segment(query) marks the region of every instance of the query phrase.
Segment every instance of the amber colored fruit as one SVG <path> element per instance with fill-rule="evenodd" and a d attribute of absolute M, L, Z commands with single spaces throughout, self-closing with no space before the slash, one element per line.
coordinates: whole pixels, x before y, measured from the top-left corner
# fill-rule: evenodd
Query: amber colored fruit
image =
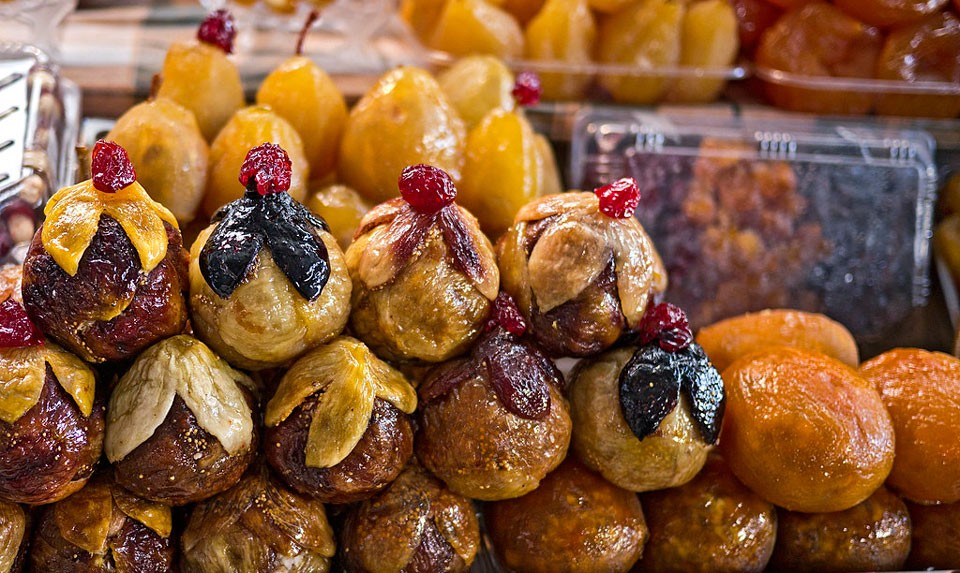
<path fill-rule="evenodd" d="M 557 164 L 553 148 L 549 140 L 541 134 L 535 134 L 536 146 L 541 158 L 540 164 L 542 169 L 542 174 L 541 179 L 542 185 L 541 196 L 556 194 L 563 192 L 560 174 Z"/>
<path fill-rule="evenodd" d="M 370 207 L 356 191 L 344 185 L 335 184 L 324 187 L 310 194 L 306 200 L 305 204 L 311 211 L 325 220 L 329 226 L 331 234 L 335 237 L 343 250 L 348 247 L 361 220 Z"/>
<path fill-rule="evenodd" d="M 939 257 L 943 260 L 950 271 L 956 283 L 960 285 L 960 213 L 955 213 L 944 218 L 934 229 L 934 247 Z"/>
<path fill-rule="evenodd" d="M 960 21 L 955 15 L 945 11 L 925 18 L 918 22 L 905 25 L 891 30 L 886 40 L 877 65 L 877 78 L 910 82 L 919 81 L 935 81 L 955 85 L 960 84 Z M 929 96 L 902 94 L 881 94 L 877 101 L 877 111 L 882 114 L 950 118 L 960 115 L 960 95 Z"/>
<path fill-rule="evenodd" d="M 933 505 L 922 505 L 909 502 L 907 504 L 912 524 L 912 544 L 906 567 L 911 570 L 940 569 L 956 568 L 960 561 L 960 503 Z"/>
<path fill-rule="evenodd" d="M 347 117 L 347 107 L 343 96 L 328 74 L 306 57 L 298 56 L 286 60 L 263 80 L 257 93 L 257 104 L 268 106 L 292 125 L 301 137 L 305 154 L 310 166 L 310 177 L 314 180 L 320 180 L 329 175 L 335 170 L 340 143 Z"/>
<path fill-rule="evenodd" d="M 382 76 L 377 83 L 351 110 L 341 144 L 338 173 L 343 183 L 353 188 L 371 203 L 378 203 L 399 195 L 397 182 L 403 168 L 422 163 L 440 168 L 447 172 L 455 182 L 459 182 L 462 168 L 466 131 L 463 121 L 431 75 L 422 69 L 411 67 L 399 67 Z"/>
<path fill-rule="evenodd" d="M 562 573 L 627 572 L 640 557 L 649 534 L 640 503 L 635 494 L 614 486 L 569 456 L 566 461 L 544 479 L 536 490 L 521 497 L 487 504 L 485 511 L 485 522 L 497 555 L 506 569 L 527 573 Z"/>
<path fill-rule="evenodd" d="M 827 81 L 831 78 L 872 78 L 883 40 L 879 31 L 848 16 L 830 4 L 818 2 L 788 12 L 762 35 L 756 54 L 756 63 L 766 68 Z M 776 105 L 790 110 L 818 113 L 860 114 L 869 111 L 873 102 L 873 94 L 855 90 L 845 91 L 806 88 L 770 82 L 765 83 L 767 97 Z"/>
<path fill-rule="evenodd" d="M 668 0 L 643 0 L 635 4 L 631 4 L 604 20 L 599 32 L 598 61 L 608 64 L 618 64 L 635 67 L 633 73 L 611 73 L 601 76 L 600 82 L 618 102 L 637 104 L 650 104 L 659 100 L 667 87 L 667 78 L 655 75 L 639 75 L 645 71 L 676 66 L 680 60 L 681 44 L 680 39 L 681 25 L 685 9 L 684 5 Z"/>
<path fill-rule="evenodd" d="M 689 67 L 722 68 L 732 66 L 739 50 L 738 25 L 734 10 L 727 0 L 704 0 L 690 5 L 685 13 L 681 26 L 681 48 L 679 66 Z M 678 78 L 668 90 L 668 100 L 690 103 L 710 102 L 717 98 L 726 83 L 724 79 L 704 78 Z"/>
<path fill-rule="evenodd" d="M 697 341 L 704 349 L 714 366 L 721 372 L 736 360 L 753 352 L 777 346 L 785 346 L 823 353 L 855 368 L 859 366 L 859 353 L 853 336 L 843 325 L 821 314 L 787 309 L 774 309 L 741 315 L 717 322 L 701 329 L 697 335 Z"/>
<path fill-rule="evenodd" d="M 772 570 L 785 573 L 815 571 L 823 573 L 842 573 L 850 571 L 889 571 L 900 570 L 910 550 L 911 542 L 911 521 L 905 503 L 897 496 L 882 486 L 863 502 L 845 511 L 826 513 L 803 513 L 779 510 L 775 549 L 769 565 Z"/>
<path fill-rule="evenodd" d="M 956 214 L 960 214 L 960 171 L 956 171 L 949 175 L 943 188 L 940 190 L 939 205 L 940 210 L 944 215 Z"/>
<path fill-rule="evenodd" d="M 589 7 L 597 12 L 604 14 L 612 14 L 638 3 L 638 0 L 589 0 Z"/>
<path fill-rule="evenodd" d="M 544 7 L 529 24 L 525 31 L 526 57 L 533 61 L 562 62 L 570 66 L 590 66 L 595 45 L 597 33 L 595 21 L 586 0 L 548 0 Z M 577 73 L 571 72 L 560 73 L 542 72 L 540 76 L 544 99 L 550 100 L 577 99 L 582 97 L 591 80 L 591 74 L 585 72 Z"/>
<path fill-rule="evenodd" d="M 429 47 L 459 56 L 475 54 L 484 54 L 507 58 L 519 57 L 523 51 L 523 33 L 519 25 L 511 15 L 485 0 L 448 0 L 432 35 L 427 43 Z"/>
<path fill-rule="evenodd" d="M 515 83 L 514 75 L 501 60 L 493 56 L 480 55 L 461 58 L 437 76 L 437 80 L 441 88 L 466 124 L 467 130 L 472 129 L 489 113 L 495 109 L 514 110 L 515 102 L 511 92 Z"/>
<path fill-rule="evenodd" d="M 685 573 L 758 572 L 763 571 L 773 551 L 777 528 L 777 514 L 774 506 L 750 491 L 735 478 L 720 456 L 711 456 L 701 472 L 690 482 L 679 487 L 642 494 L 640 498 L 651 535 L 643 551 L 642 570 L 647 573 Z"/>
<path fill-rule="evenodd" d="M 495 110 L 468 134 L 463 175 L 457 198 L 458 203 L 477 217 L 484 232 L 494 240 L 513 224 L 515 215 L 523 205 L 540 195 L 543 188 L 541 157 L 532 128 L 522 114 L 503 110 Z"/>
<path fill-rule="evenodd" d="M 411 27 L 421 42 L 426 43 L 430 38 L 444 10 L 447 0 L 402 0 L 400 7 L 400 15 Z"/>
<path fill-rule="evenodd" d="M 240 168 L 249 150 L 266 142 L 276 143 L 286 151 L 292 163 L 291 185 L 288 192 L 296 200 L 303 201 L 306 195 L 306 183 L 309 178 L 309 164 L 304 152 L 301 138 L 293 126 L 266 106 L 250 106 L 237 112 L 212 143 L 210 149 L 210 166 L 202 210 L 207 216 L 211 216 L 222 206 L 241 197 L 245 191 L 239 180 Z"/>
<path fill-rule="evenodd" d="M 195 116 L 201 132 L 207 141 L 212 141 L 235 112 L 245 105 L 243 87 L 239 73 L 234 64 L 220 48 L 209 44 L 196 42 L 192 43 L 173 43 L 167 52 L 162 69 L 162 82 L 157 94 L 157 98 L 169 98 L 191 111 Z"/>
<path fill-rule="evenodd" d="M 949 0 L 835 0 L 835 5 L 851 16 L 871 25 L 883 27 L 895 26 L 919 20 L 926 16 L 939 12 L 944 6 L 948 4 Z"/>
<path fill-rule="evenodd" d="M 894 427 L 879 394 L 872 384 L 851 367 L 825 355 L 805 350 L 781 347 L 751 354 L 735 362 L 723 372 L 727 402 L 720 447 L 734 474 L 752 490 L 774 504 L 794 511 L 813 512 L 841 511 L 862 502 L 884 482 L 894 462 Z"/>
<path fill-rule="evenodd" d="M 525 26 L 534 18 L 544 5 L 546 0 L 504 0 L 501 5 L 502 8 L 513 16 L 521 26 Z"/>
<path fill-rule="evenodd" d="M 889 351 L 864 363 L 861 368 L 862 375 L 877 387 L 892 419 L 896 434 L 896 457 L 887 484 L 909 500 L 921 503 L 954 503 L 960 501 L 960 442 L 957 438 L 957 423 L 960 415 L 960 360 L 947 354 L 916 349 L 901 348 Z"/>
<path fill-rule="evenodd" d="M 136 171 L 137 179 L 153 199 L 168 208 L 182 225 L 193 220 L 203 196 L 206 183 L 209 157 L 209 148 L 192 113 L 172 100 L 163 98 L 141 103 L 127 110 L 117 121 L 106 137 L 107 141 L 113 141 L 125 149 Z"/>
<path fill-rule="evenodd" d="M 751 53 L 759 43 L 760 38 L 764 31 L 775 23 L 783 13 L 779 7 L 765 0 L 730 0 L 737 18 L 739 29 L 739 41 L 742 50 Z"/>

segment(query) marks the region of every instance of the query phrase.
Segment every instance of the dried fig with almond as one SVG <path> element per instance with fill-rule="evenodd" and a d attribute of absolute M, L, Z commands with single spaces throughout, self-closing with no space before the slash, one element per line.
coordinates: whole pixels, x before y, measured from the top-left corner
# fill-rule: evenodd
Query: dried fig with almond
<path fill-rule="evenodd" d="M 469 571 L 481 543 L 478 520 L 470 500 L 447 490 L 440 481 L 433 477 L 416 463 L 411 463 L 386 490 L 350 510 L 341 532 L 340 556 L 345 571 L 349 573 L 364 573 L 376 571 L 434 572 L 464 573 Z"/>
<path fill-rule="evenodd" d="M 296 491 L 329 503 L 348 503 L 370 497 L 394 480 L 412 454 L 413 432 L 410 415 L 416 410 L 417 399 L 415 390 L 401 373 L 379 359 L 359 340 L 341 336 L 328 344 L 314 349 L 295 362 L 282 378 L 265 411 L 265 454 L 270 465 Z"/>
<path fill-rule="evenodd" d="M 171 505 L 181 505 L 205 499 L 235 485 L 255 456 L 257 444 L 257 424 L 251 391 L 253 382 L 246 375 L 232 368 L 200 341 L 184 334 L 164 340 L 141 354 L 115 386 L 109 401 L 104 448 L 108 460 L 113 464 L 117 482 L 132 492 L 147 499 Z"/>
<path fill-rule="evenodd" d="M 90 477 L 101 454 L 104 432 L 104 407 L 95 398 L 95 375 L 88 365 L 52 343 L 44 343 L 42 336 L 30 321 L 22 307 L 13 298 L 0 303 L 0 500 L 37 505 L 55 502 L 80 489 Z"/>
<path fill-rule="evenodd" d="M 182 567 L 185 572 L 220 573 L 272 573 L 278 571 L 293 573 L 325 573 L 330 570 L 330 562 L 335 553 L 334 535 L 321 502 L 292 492 L 270 476 L 266 468 L 262 467 L 247 475 L 232 488 L 195 506 L 181 540 L 183 560 Z"/>
<path fill-rule="evenodd" d="M 326 223 L 288 195 L 292 173 L 290 159 L 280 146 L 267 143 L 251 149 L 240 170 L 240 182 L 247 190 L 243 197 L 221 209 L 209 227 L 202 231 L 192 248 L 190 270 L 192 324 L 199 337 L 234 366 L 251 370 L 276 367 L 287 363 L 304 352 L 337 336 L 348 321 L 351 284 L 341 250 Z"/>
<path fill-rule="evenodd" d="M 401 361 L 439 362 L 463 353 L 479 335 L 499 288 L 500 277 L 492 246 L 471 214 L 454 203 L 457 191 L 450 177 L 440 169 L 425 164 L 405 168 L 398 183 L 403 198 L 392 199 L 376 207 L 365 216 L 345 256 L 354 286 L 350 323 L 353 333 L 383 358 Z"/>
<path fill-rule="evenodd" d="M 638 326 L 649 301 L 667 289 L 666 272 L 650 238 L 632 215 L 640 196 L 634 180 L 621 180 L 591 193 L 566 193 L 546 196 L 527 204 L 518 212 L 514 224 L 498 241 L 498 252 L 503 290 L 513 296 L 530 326 L 532 337 L 550 355 L 590 356 L 610 347 L 624 333 Z"/>
<path fill-rule="evenodd" d="M 17 504 L 0 501 L 0 570 L 9 573 L 20 573 L 23 569 L 26 562 L 30 538 L 30 514 Z"/>
<path fill-rule="evenodd" d="M 169 507 L 141 499 L 118 486 L 102 474 L 76 493 L 45 509 L 38 519 L 30 552 L 30 570 L 51 573 L 105 573 L 135 571 L 139 573 L 166 573 L 174 570 L 175 558 L 171 511 Z"/>
<path fill-rule="evenodd" d="M 93 149 L 92 179 L 58 190 L 45 207 L 46 220 L 30 245 L 23 268 L 22 293 L 24 305 L 31 318 L 44 333 L 88 362 L 118 361 L 131 358 L 155 342 L 181 332 L 186 322 L 187 253 L 183 246 L 177 220 L 170 211 L 150 198 L 136 179 L 134 168 L 122 146 L 101 140 Z"/>
<path fill-rule="evenodd" d="M 418 459 L 454 492 L 471 498 L 489 501 L 517 497 L 535 489 L 543 478 L 563 461 L 570 441 L 571 425 L 567 402 L 562 393 L 564 384 L 562 374 L 547 356 L 521 337 L 527 325 L 508 295 L 502 294 L 496 299 L 490 323 L 468 357 L 447 363 L 434 370 L 420 388 L 419 430 L 415 442 Z"/>

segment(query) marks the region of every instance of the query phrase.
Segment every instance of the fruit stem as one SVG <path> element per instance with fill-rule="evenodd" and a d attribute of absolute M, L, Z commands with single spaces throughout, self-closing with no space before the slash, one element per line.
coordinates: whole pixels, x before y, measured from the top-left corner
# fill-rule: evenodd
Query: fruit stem
<path fill-rule="evenodd" d="M 299 33 L 295 53 L 296 56 L 302 56 L 306 37 L 310 29 L 319 18 L 319 11 L 314 8 L 308 15 L 304 25 Z"/>

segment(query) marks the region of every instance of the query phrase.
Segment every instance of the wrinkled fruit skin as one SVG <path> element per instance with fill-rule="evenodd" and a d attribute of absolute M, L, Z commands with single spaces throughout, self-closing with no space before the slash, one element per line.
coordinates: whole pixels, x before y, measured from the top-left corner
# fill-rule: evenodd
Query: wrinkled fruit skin
<path fill-rule="evenodd" d="M 100 218 L 100 226 L 80 261 L 79 269 L 75 276 L 69 276 L 43 248 L 39 229 L 30 246 L 24 265 L 22 292 L 24 305 L 33 322 L 47 335 L 88 362 L 116 361 L 130 359 L 155 342 L 182 332 L 187 319 L 186 295 L 187 285 L 187 251 L 183 248 L 180 233 L 164 222 L 169 241 L 165 258 L 149 273 L 142 272 L 138 253 L 121 227 L 113 218 L 105 215 Z M 105 314 L 130 301 L 120 315 L 108 321 L 99 320 Z"/>
<path fill-rule="evenodd" d="M 85 418 L 70 395 L 60 386 L 48 365 L 43 387 L 38 403 L 12 425 L 0 420 L 0 498 L 17 503 L 42 504 L 55 502 L 80 489 L 88 481 L 101 454 L 104 431 L 104 409 L 102 403 L 95 403 L 90 418 Z"/>
<path fill-rule="evenodd" d="M 410 417 L 380 398 L 376 398 L 369 426 L 357 445 L 343 461 L 330 468 L 306 467 L 306 446 L 314 410 L 318 403 L 319 393 L 305 399 L 283 422 L 265 429 L 266 458 L 275 471 L 295 490 L 327 503 L 349 503 L 368 498 L 384 488 L 397 477 L 413 453 L 413 430 Z"/>
<path fill-rule="evenodd" d="M 255 429 L 250 450 L 232 456 L 227 453 L 217 439 L 199 426 L 195 417 L 180 397 L 176 396 L 165 419 L 150 438 L 114 465 L 117 483 L 139 496 L 149 500 L 176 506 L 203 500 L 223 491 L 237 483 L 257 454 L 257 433 Z"/>

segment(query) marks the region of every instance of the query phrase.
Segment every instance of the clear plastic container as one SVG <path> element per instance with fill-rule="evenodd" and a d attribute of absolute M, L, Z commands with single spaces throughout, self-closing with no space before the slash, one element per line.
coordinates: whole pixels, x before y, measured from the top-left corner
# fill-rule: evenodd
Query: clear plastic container
<path fill-rule="evenodd" d="M 743 118 L 717 118 L 680 114 L 675 116 L 610 109 L 584 109 L 575 120 L 571 148 L 571 184 L 585 189 L 631 175 L 639 181 L 642 197 L 636 214 L 652 237 L 668 269 L 670 285 L 666 298 L 686 308 L 695 327 L 745 312 L 771 307 L 791 307 L 824 313 L 845 324 L 861 342 L 882 339 L 930 295 L 930 238 L 937 181 L 933 139 L 923 132 L 848 125 L 819 125 L 815 120 L 771 123 Z"/>

